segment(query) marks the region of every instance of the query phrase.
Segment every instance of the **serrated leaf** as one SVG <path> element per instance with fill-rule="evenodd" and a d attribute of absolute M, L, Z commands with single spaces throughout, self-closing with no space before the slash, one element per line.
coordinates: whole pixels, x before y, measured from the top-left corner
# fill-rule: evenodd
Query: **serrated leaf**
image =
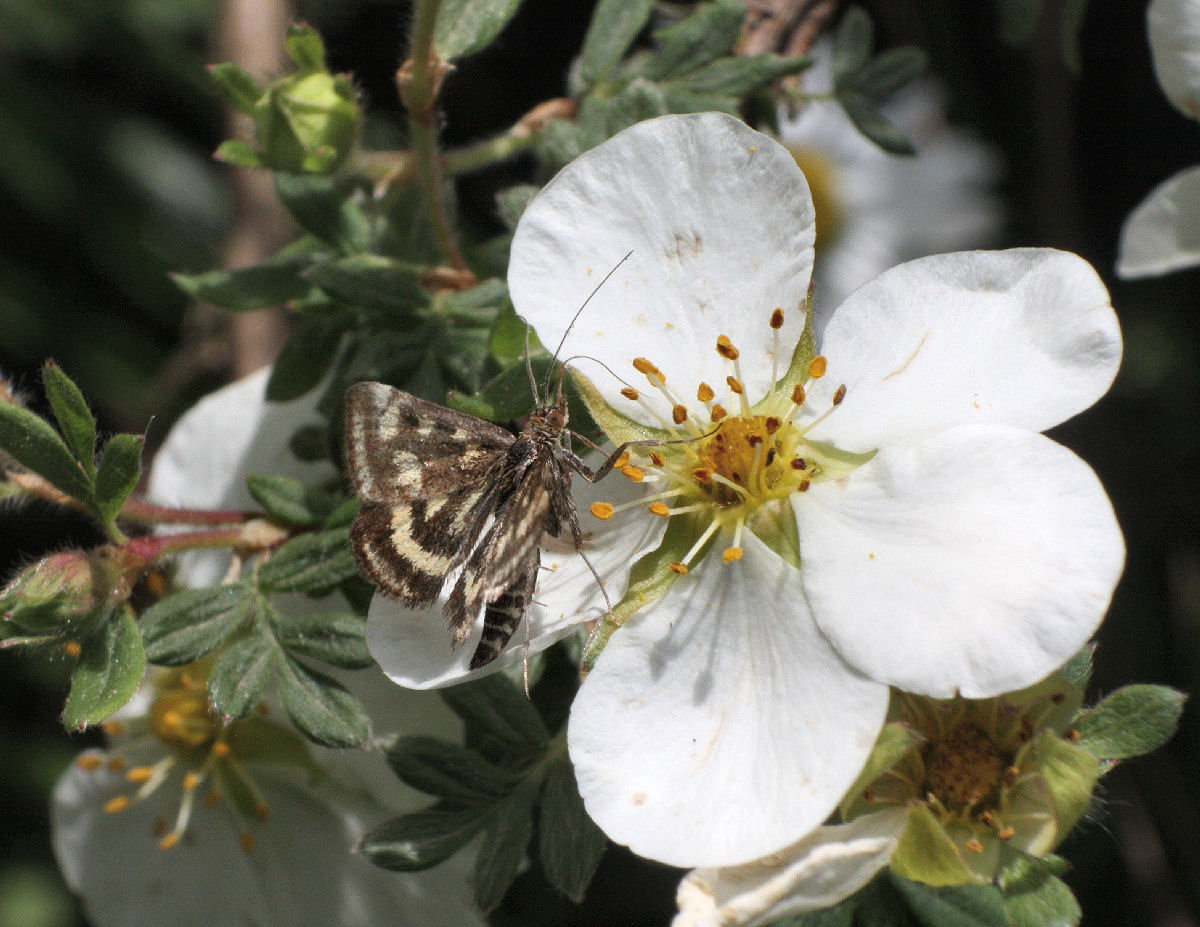
<path fill-rule="evenodd" d="M 373 661 L 365 641 L 366 623 L 365 616 L 347 613 L 321 614 L 305 613 L 285 616 L 277 612 L 272 612 L 276 637 L 289 652 L 319 660 L 344 669 L 361 669 L 372 665 Z"/>
<path fill-rule="evenodd" d="M 285 205 L 302 227 L 324 241 L 334 245 L 345 253 L 366 252 L 372 238 L 371 221 L 359 206 L 358 193 L 367 194 L 360 179 L 347 175 L 335 175 L 293 174 L 277 172 L 274 177 L 276 191 Z"/>
<path fill-rule="evenodd" d="M 46 395 L 65 442 L 86 473 L 91 477 L 95 477 L 95 455 L 96 427 L 94 418 L 81 391 L 62 369 L 52 362 L 46 362 L 41 370 Z"/>
<path fill-rule="evenodd" d="M 275 475 L 248 475 L 246 479 L 247 490 L 269 515 L 294 525 L 309 527 L 321 524 L 342 502 L 335 496 L 294 478 Z"/>
<path fill-rule="evenodd" d="M 441 697 L 463 721 L 466 728 L 466 741 L 490 759 L 518 756 L 537 756 L 544 753 L 549 736 L 539 714 L 517 686 L 501 675 L 492 675 L 468 683 L 440 690 Z"/>
<path fill-rule="evenodd" d="M 510 770 L 490 762 L 471 749 L 426 736 L 416 735 L 398 738 L 384 753 L 389 764 L 398 777 L 411 787 L 455 805 L 490 805 L 511 793 L 522 782 L 522 777 Z"/>
<path fill-rule="evenodd" d="M 891 884 L 923 927 L 1009 927 L 1000 891 L 992 885 L 957 885 L 937 888 L 890 874 Z"/>
<path fill-rule="evenodd" d="M 221 143 L 213 154 L 214 159 L 234 166 L 254 168 L 266 167 L 266 163 L 259 151 L 250 144 L 244 141 L 236 139 L 230 139 Z"/>
<path fill-rule="evenodd" d="M 435 27 L 434 46 L 438 56 L 447 61 L 472 54 L 485 48 L 496 38 L 518 9 L 521 0 L 441 0 Z"/>
<path fill-rule="evenodd" d="M 873 59 L 839 86 L 839 90 L 853 90 L 872 100 L 882 101 L 910 83 L 927 68 L 928 58 L 924 51 L 911 45 L 888 50 Z"/>
<path fill-rule="evenodd" d="M 255 612 L 258 600 L 249 587 L 241 583 L 182 591 L 161 600 L 143 612 L 139 623 L 148 661 L 160 665 L 178 666 L 197 660 L 216 648 Z"/>
<path fill-rule="evenodd" d="M 587 814 L 580 796 L 572 765 L 565 756 L 549 764 L 541 796 L 539 830 L 539 853 L 543 870 L 550 884 L 576 903 L 580 903 L 597 869 L 607 845 L 606 836 Z"/>
<path fill-rule="evenodd" d="M 0 449 L 6 452 L 21 465 L 41 476 L 64 493 L 87 504 L 92 498 L 92 482 L 77 462 L 67 445 L 50 424 L 35 414 L 12 403 L 0 402 Z"/>
<path fill-rule="evenodd" d="M 1082 917 L 1082 912 L 1070 889 L 1040 860 L 1006 847 L 1005 856 L 999 879 L 1009 927 L 1077 927 Z"/>
<path fill-rule="evenodd" d="M 276 644 L 257 629 L 247 637 L 237 640 L 220 653 L 208 677 L 209 704 L 217 715 L 228 721 L 244 717 L 261 703 L 267 688 L 278 672 L 283 659 Z"/>
<path fill-rule="evenodd" d="M 257 571 L 257 581 L 261 589 L 270 592 L 303 592 L 316 593 L 328 591 L 348 577 L 357 575 L 357 568 L 349 543 L 349 528 L 338 528 L 330 530 L 301 535 L 285 543 Z"/>
<path fill-rule="evenodd" d="M 320 383 L 338 355 L 338 349 L 350 320 L 347 314 L 331 318 L 303 317 L 293 327 L 273 366 L 266 390 L 266 398 L 273 402 L 285 402 L 305 395 Z"/>
<path fill-rule="evenodd" d="M 702 3 L 693 8 L 692 13 L 676 24 L 658 31 L 654 35 L 658 46 L 644 73 L 645 78 L 656 81 L 667 80 L 687 71 L 699 68 L 732 50 L 739 36 L 747 12 L 744 4 L 735 0 L 718 0 L 712 3 Z"/>
<path fill-rule="evenodd" d="M 360 845 L 361 851 L 376 865 L 389 870 L 410 872 L 424 870 L 443 862 L 467 844 L 486 823 L 487 815 L 482 809 L 436 806 L 431 809 L 398 817 L 371 830 L 364 837 Z"/>
<path fill-rule="evenodd" d="M 325 53 L 323 44 L 319 34 L 314 28 L 302 23 L 293 23 L 288 26 L 285 39 L 285 47 L 288 55 L 301 71 L 321 71 L 325 69 Z"/>
<path fill-rule="evenodd" d="M 279 678 L 279 695 L 289 716 L 298 729 L 314 742 L 329 747 L 361 747 L 370 736 L 370 721 L 361 703 L 335 680 L 286 657 L 282 662 Z"/>
<path fill-rule="evenodd" d="M 474 874 L 474 897 L 479 908 L 486 913 L 498 905 L 515 878 L 525 858 L 525 854 L 533 829 L 533 800 L 535 796 L 535 784 L 529 781 L 496 807 L 487 825 L 478 849 Z"/>
<path fill-rule="evenodd" d="M 698 70 L 688 74 L 684 80 L 684 85 L 689 92 L 699 94 L 713 94 L 738 98 L 779 78 L 802 71 L 811 65 L 811 60 L 803 57 L 789 57 L 765 53 L 747 57 L 728 57 L 719 59 Z"/>
<path fill-rule="evenodd" d="M 253 113 L 256 103 L 262 95 L 263 91 L 245 70 L 233 63 L 219 63 L 209 66 L 208 71 L 224 100 L 233 108 L 247 114 Z"/>
<path fill-rule="evenodd" d="M 300 275 L 315 261 L 313 254 L 290 254 L 285 256 L 276 255 L 257 265 L 231 270 L 216 270 L 195 274 L 171 274 L 173 281 L 191 297 L 233 311 L 250 311 L 279 305 L 290 300 L 304 298 L 311 289 L 311 284 Z"/>
<path fill-rule="evenodd" d="M 96 471 L 94 495 L 97 507 L 104 518 L 111 519 L 118 514 L 126 500 L 136 487 L 142 471 L 141 460 L 144 439 L 141 435 L 122 433 L 113 436 L 105 444 Z"/>
<path fill-rule="evenodd" d="M 902 132 L 886 120 L 870 102 L 853 92 L 838 95 L 838 99 L 847 115 L 861 133 L 885 151 L 893 154 L 912 155 L 916 153 L 912 144 Z"/>
<path fill-rule="evenodd" d="M 846 79 L 860 70 L 869 59 L 873 49 L 874 35 L 874 28 L 869 15 L 861 7 L 853 6 L 846 10 L 834 34 L 831 64 L 834 87 L 839 88 Z"/>
<path fill-rule="evenodd" d="M 69 729 L 80 729 L 104 720 L 128 702 L 139 685 L 147 664 L 135 616 L 128 603 L 122 603 L 98 632 L 83 640 L 79 660 L 71 674 L 71 685 L 62 716 L 63 725 Z"/>
<path fill-rule="evenodd" d="M 600 0 L 593 12 L 591 21 L 583 43 L 579 61 L 580 76 L 588 87 L 594 86 L 608 77 L 610 73 L 648 22 L 653 6 L 653 0 Z"/>
<path fill-rule="evenodd" d="M 310 280 L 330 295 L 350 305 L 390 311 L 416 309 L 429 304 L 430 294 L 418 283 L 424 267 L 374 254 L 357 254 L 348 257 L 315 265 L 309 273 Z"/>
<path fill-rule="evenodd" d="M 1145 684 L 1127 686 L 1115 691 L 1094 707 L 1078 716 L 1073 725 L 1079 736 L 1075 744 L 1100 759 L 1124 759 L 1152 752 L 1167 742 L 1175 732 L 1186 698 L 1185 694 L 1166 687 Z"/>

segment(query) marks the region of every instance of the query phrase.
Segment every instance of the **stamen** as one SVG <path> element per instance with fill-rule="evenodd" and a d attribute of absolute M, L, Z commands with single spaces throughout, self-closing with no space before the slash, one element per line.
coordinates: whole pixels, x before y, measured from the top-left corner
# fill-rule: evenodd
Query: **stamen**
<path fill-rule="evenodd" d="M 654 450 L 649 450 L 648 455 L 652 463 L 657 467 L 662 468 L 665 464 L 665 459 L 662 454 Z"/>
<path fill-rule="evenodd" d="M 595 517 L 602 520 L 607 520 L 613 517 L 615 511 L 614 507 L 611 503 L 598 501 L 592 503 L 589 509 L 590 513 Z"/>
<path fill-rule="evenodd" d="M 717 352 L 723 357 L 730 361 L 734 361 L 738 359 L 739 353 L 738 349 L 733 345 L 728 337 L 722 334 L 718 336 L 716 347 Z"/>
<path fill-rule="evenodd" d="M 833 398 L 832 402 L 835 407 L 841 404 L 845 397 L 847 392 L 847 388 L 845 384 L 841 384 L 838 388 Z"/>
<path fill-rule="evenodd" d="M 783 326 L 784 316 L 782 307 L 776 307 L 772 312 L 769 323 L 772 330 L 771 371 L 771 377 L 770 382 L 773 389 L 777 379 L 777 374 L 779 351 L 779 329 Z"/>
<path fill-rule="evenodd" d="M 732 376 L 727 376 L 726 379 L 727 384 L 732 392 L 740 396 L 740 395 L 744 394 L 745 389 L 743 384 L 739 380 Z"/>
<path fill-rule="evenodd" d="M 803 385 L 797 384 L 793 389 L 791 398 L 794 406 L 798 407 L 804 404 L 806 397 L 806 393 Z"/>
<path fill-rule="evenodd" d="M 814 379 L 818 379 L 825 375 L 827 367 L 827 359 L 821 355 L 815 355 L 809 363 L 808 368 L 808 375 Z"/>
<path fill-rule="evenodd" d="M 632 362 L 633 367 L 639 372 L 645 375 L 654 386 L 665 385 L 665 376 L 654 364 L 644 357 L 637 357 Z M 657 383 L 653 382 L 657 379 Z"/>
<path fill-rule="evenodd" d="M 716 423 L 728 416 L 728 413 L 723 406 L 719 404 L 714 404 L 711 410 L 710 417 L 712 422 Z"/>
<path fill-rule="evenodd" d="M 697 540 L 679 564 L 684 567 L 684 572 L 686 572 L 688 566 L 695 558 L 700 551 L 712 537 L 720 527 L 720 522 L 714 518 L 702 534 Z M 673 571 L 676 564 L 672 564 Z"/>
<path fill-rule="evenodd" d="M 102 758 L 94 754 L 87 754 L 77 758 L 75 762 L 78 768 L 89 772 L 99 769 L 102 764 Z"/>
<path fill-rule="evenodd" d="M 149 780 L 152 776 L 154 771 L 154 767 L 144 765 L 131 768 L 126 772 L 125 777 L 128 781 L 134 784 L 140 784 Z"/>
<path fill-rule="evenodd" d="M 677 404 L 673 407 L 672 414 L 672 418 L 675 424 L 679 425 L 684 423 L 688 417 L 688 411 L 686 407 L 681 404 Z"/>
<path fill-rule="evenodd" d="M 730 547 L 725 549 L 722 556 L 723 562 L 728 563 L 734 562 L 742 559 L 743 553 L 743 549 L 740 547 Z"/>
<path fill-rule="evenodd" d="M 784 314 L 781 307 L 776 307 L 773 311 L 770 320 L 770 327 L 774 330 L 778 330 L 782 327 L 784 320 Z"/>
<path fill-rule="evenodd" d="M 662 517 L 669 517 L 671 513 L 669 507 L 660 501 L 656 501 L 648 507 L 649 511 L 653 514 Z"/>
<path fill-rule="evenodd" d="M 712 401 L 715 395 L 713 389 L 706 383 L 701 380 L 697 392 L 697 399 L 701 402 L 706 404 Z"/>
<path fill-rule="evenodd" d="M 631 387 L 626 387 L 620 390 L 622 396 L 632 401 L 638 400 L 639 394 L 637 390 Z"/>
<path fill-rule="evenodd" d="M 965 842 L 964 847 L 967 851 L 974 853 L 982 853 L 984 849 L 983 844 L 977 839 L 972 837 Z"/>
<path fill-rule="evenodd" d="M 129 796 L 121 795 L 113 798 L 104 804 L 103 809 L 104 813 L 109 814 L 114 814 L 125 810 L 132 804 Z"/>
<path fill-rule="evenodd" d="M 781 418 L 773 416 L 765 418 L 764 427 L 769 436 L 774 435 L 782 425 L 782 420 Z"/>
<path fill-rule="evenodd" d="M 629 479 L 634 482 L 642 482 L 645 477 L 645 472 L 636 466 L 628 465 L 621 468 L 620 472 Z"/>

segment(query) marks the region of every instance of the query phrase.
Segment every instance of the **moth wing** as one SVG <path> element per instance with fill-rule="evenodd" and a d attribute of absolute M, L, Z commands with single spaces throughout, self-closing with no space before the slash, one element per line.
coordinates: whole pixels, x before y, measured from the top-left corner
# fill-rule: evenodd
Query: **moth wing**
<path fill-rule="evenodd" d="M 515 491 L 496 514 L 494 521 L 469 555 L 444 607 L 444 614 L 451 628 L 454 647 L 461 645 L 486 607 L 495 602 L 528 575 L 532 564 L 535 575 L 539 547 L 546 526 L 551 497 L 543 481 L 544 464 L 534 464 L 525 471 Z"/>
<path fill-rule="evenodd" d="M 391 386 L 374 382 L 360 382 L 350 387 L 345 394 L 345 464 L 356 494 L 363 500 L 391 503 L 445 496 L 476 484 L 514 441 L 513 435 L 497 425 L 419 398 Z"/>
<path fill-rule="evenodd" d="M 529 564 L 508 589 L 485 607 L 482 636 L 470 660 L 469 668 L 473 670 L 487 665 L 497 657 L 512 637 L 533 598 L 540 564 L 540 549 L 535 547 Z"/>
<path fill-rule="evenodd" d="M 351 529 L 352 546 L 361 572 L 383 593 L 410 606 L 427 605 L 436 599 L 462 548 L 478 533 L 493 503 L 495 489 L 487 484 L 478 484 L 431 499 L 402 500 L 395 502 L 363 501 Z"/>

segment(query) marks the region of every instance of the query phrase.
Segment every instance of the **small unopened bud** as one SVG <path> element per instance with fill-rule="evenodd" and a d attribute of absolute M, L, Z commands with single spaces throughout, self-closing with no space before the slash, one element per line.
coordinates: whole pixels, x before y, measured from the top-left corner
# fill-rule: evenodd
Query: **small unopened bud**
<path fill-rule="evenodd" d="M 21 571 L 0 594 L 0 613 L 8 621 L 28 632 L 43 633 L 77 626 L 108 603 L 117 579 L 117 572 L 110 561 L 81 551 L 67 551 L 50 555 Z"/>

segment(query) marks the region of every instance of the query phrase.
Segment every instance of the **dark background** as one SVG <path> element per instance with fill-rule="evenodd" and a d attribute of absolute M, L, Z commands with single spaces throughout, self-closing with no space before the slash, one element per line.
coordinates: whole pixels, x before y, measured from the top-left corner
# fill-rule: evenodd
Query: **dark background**
<path fill-rule="evenodd" d="M 227 337 L 218 320 L 188 307 L 166 272 L 217 267 L 234 206 L 228 172 L 207 157 L 224 136 L 224 115 L 204 73 L 221 12 L 212 0 L 7 0 L 0 13 L 0 369 L 38 402 L 37 365 L 52 356 L 81 384 L 107 430 L 143 430 L 154 415 L 150 442 L 190 400 L 229 374 L 226 354 L 198 358 L 200 338 Z M 1121 221 L 1155 184 L 1200 159 L 1200 128 L 1169 107 L 1152 74 L 1141 3 L 1092 0 L 1078 36 L 1082 69 L 1074 76 L 1062 62 L 1055 1 L 1025 48 L 1003 43 L 991 2 L 880 2 L 864 4 L 876 20 L 882 47 L 913 42 L 925 48 L 951 93 L 953 120 L 972 126 L 1005 156 L 1006 244 L 1063 247 L 1092 261 L 1111 288 L 1126 338 L 1125 362 L 1115 388 L 1097 406 L 1052 433 L 1095 466 L 1113 499 L 1129 548 L 1127 569 L 1099 638 L 1093 696 L 1132 682 L 1156 682 L 1194 691 L 1200 672 L 1200 430 L 1198 374 L 1200 270 L 1123 283 L 1112 272 Z M 1200 925 L 1200 748 L 1195 713 L 1190 710 L 1175 741 L 1153 756 L 1130 762 L 1105 778 L 1098 811 L 1064 849 L 1088 927 Z M 0 652 L 0 927 L 78 924 L 76 906 L 59 879 L 49 850 L 46 794 L 86 738 L 66 736 L 56 721 L 65 689 L 61 667 Z M 503 128 L 539 100 L 562 93 L 565 67 L 578 48 L 591 4 L 564 0 L 529 0 L 493 49 L 463 63 L 446 88 L 446 140 L 457 144 Z M 391 77 L 401 54 L 403 3 L 307 3 L 298 13 L 325 34 L 334 67 L 354 73 L 382 138 L 399 112 Z M 534 891 L 526 897 L 537 912 L 509 910 L 526 923 L 667 924 L 675 875 L 611 851 L 582 912 Z M 46 550 L 90 542 L 89 529 L 42 506 L 3 509 L 0 543 L 4 576 Z M 494 172 L 461 183 L 460 192 L 481 227 L 491 222 L 491 191 L 502 178 Z"/>

